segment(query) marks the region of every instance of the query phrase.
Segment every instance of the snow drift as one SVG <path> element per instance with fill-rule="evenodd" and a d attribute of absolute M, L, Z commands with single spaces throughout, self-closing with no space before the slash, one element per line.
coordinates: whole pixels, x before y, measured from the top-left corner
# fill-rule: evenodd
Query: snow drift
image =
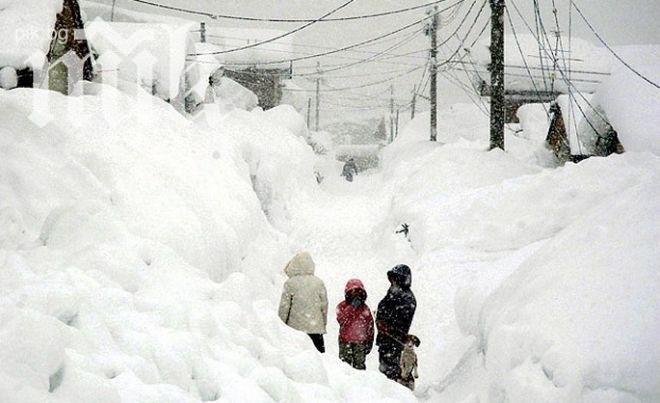
<path fill-rule="evenodd" d="M 210 131 L 186 120 L 169 105 L 136 89 L 134 98 L 105 85 L 86 84 L 84 97 L 74 98 L 39 90 L 0 91 L 0 106 L 6 117 L 0 124 L 0 401 L 143 401 L 176 402 L 209 401 L 285 401 L 383 399 L 412 400 L 406 390 L 374 373 L 356 374 L 333 358 L 318 355 L 305 337 L 285 327 L 276 316 L 276 301 L 283 278 L 281 269 L 291 253 L 283 237 L 269 225 L 253 187 L 250 165 L 257 159 L 244 158 L 245 147 L 233 140 L 241 134 L 258 138 L 260 133 L 254 133 L 254 114 L 235 115 L 235 125 Z M 271 147 L 283 149 L 300 141 L 289 132 L 271 128 Z M 274 174 L 274 165 L 253 172 Z M 303 143 L 292 150 L 304 156 Z M 273 178 L 286 181 L 284 172 Z"/>
<path fill-rule="evenodd" d="M 419 303 L 416 334 L 430 342 L 420 347 L 421 355 L 433 363 L 441 375 L 420 385 L 432 401 L 550 401 L 656 401 L 660 395 L 657 377 L 660 354 L 654 339 L 660 328 L 657 312 L 660 283 L 657 271 L 658 208 L 660 160 L 652 153 L 629 152 L 547 170 L 542 151 L 546 117 L 540 104 L 523 109 L 523 133 L 507 134 L 508 151 L 487 151 L 488 124 L 455 127 L 450 124 L 469 114 L 469 106 L 457 106 L 439 111 L 445 120 L 440 143 L 428 143 L 428 116 L 417 117 L 383 153 L 383 175 L 390 190 L 390 213 L 381 227 L 390 234 L 403 223 L 408 224 L 410 247 L 418 257 L 411 262 Z"/>

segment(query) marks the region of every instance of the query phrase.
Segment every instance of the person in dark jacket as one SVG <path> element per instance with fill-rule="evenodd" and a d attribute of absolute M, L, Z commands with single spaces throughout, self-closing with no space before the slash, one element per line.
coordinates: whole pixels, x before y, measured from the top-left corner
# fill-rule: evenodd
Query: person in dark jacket
<path fill-rule="evenodd" d="M 369 308 L 366 303 L 367 295 L 365 288 L 361 281 L 357 279 L 349 280 L 345 288 L 345 300 L 340 303 L 337 307 L 337 319 L 340 325 L 339 340 L 339 358 L 352 366 L 356 369 L 362 370 L 366 369 L 365 361 L 373 346 L 374 338 L 374 321 Z"/>
<path fill-rule="evenodd" d="M 342 172 L 342 176 L 344 176 L 347 181 L 352 182 L 353 180 L 353 176 L 358 174 L 357 173 L 357 166 L 353 158 L 351 158 L 344 164 Z"/>
<path fill-rule="evenodd" d="M 411 288 L 411 269 L 405 265 L 397 265 L 386 273 L 391 285 L 386 295 L 378 306 L 376 321 L 378 333 L 376 341 L 379 353 L 379 370 L 389 378 L 396 381 L 400 380 L 401 375 L 400 362 L 401 353 L 403 349 L 405 340 L 411 326 L 416 307 L 416 300 Z"/>

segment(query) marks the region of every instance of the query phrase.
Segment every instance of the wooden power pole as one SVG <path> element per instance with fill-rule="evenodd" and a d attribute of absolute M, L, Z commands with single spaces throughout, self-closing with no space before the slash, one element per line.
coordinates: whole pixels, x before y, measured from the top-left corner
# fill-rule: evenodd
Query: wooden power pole
<path fill-rule="evenodd" d="M 416 86 L 413 86 L 413 91 L 411 105 L 411 120 L 414 119 L 416 110 L 416 99 L 417 95 L 416 90 Z"/>
<path fill-rule="evenodd" d="M 392 83 L 390 86 L 390 141 L 391 143 L 394 139 L 394 88 Z"/>
<path fill-rule="evenodd" d="M 206 35 L 206 23 L 204 22 L 200 22 L 200 40 L 202 43 L 206 43 L 207 42 Z"/>
<path fill-rule="evenodd" d="M 311 97 L 308 97 L 307 108 L 306 120 L 307 126 L 309 129 L 311 126 Z"/>
<path fill-rule="evenodd" d="M 318 131 L 320 130 L 320 85 L 321 75 L 320 62 L 317 61 L 317 73 L 318 73 L 316 81 L 316 100 L 315 123 L 315 130 Z"/>
<path fill-rule="evenodd" d="M 430 61 L 430 101 L 431 105 L 430 118 L 430 141 L 437 141 L 437 34 L 439 23 L 438 5 L 433 7 L 433 19 L 428 32 L 431 38 Z"/>
<path fill-rule="evenodd" d="M 504 74 L 504 14 L 505 0 L 490 0 L 490 4 L 492 13 L 491 18 L 491 43 L 490 47 L 491 57 L 490 71 L 491 81 L 490 124 L 490 149 L 499 148 L 504 150 L 505 101 Z"/>
<path fill-rule="evenodd" d="M 398 108 L 397 107 L 395 121 L 396 123 L 395 128 L 396 126 L 395 132 L 395 136 L 393 139 L 394 141 L 394 138 L 398 137 L 399 133 L 399 121 L 400 109 Z"/>

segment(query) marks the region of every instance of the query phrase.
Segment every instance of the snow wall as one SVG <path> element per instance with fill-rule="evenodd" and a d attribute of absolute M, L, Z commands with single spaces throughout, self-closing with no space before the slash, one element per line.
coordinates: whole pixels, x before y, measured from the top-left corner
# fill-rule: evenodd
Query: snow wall
<path fill-rule="evenodd" d="M 86 84 L 83 97 L 67 97 L 46 91 L 27 89 L 0 92 L 0 239 L 0 401 L 61 402 L 108 402 L 131 401 L 184 402 L 209 401 L 315 401 L 413 400 L 409 391 L 376 373 L 357 373 L 333 358 L 317 354 L 305 336 L 286 328 L 275 314 L 283 276 L 281 269 L 293 253 L 281 232 L 268 223 L 284 221 L 290 185 L 313 191 L 313 153 L 305 142 L 261 112 L 236 111 L 214 117 L 216 125 L 186 120 L 167 104 L 135 87 L 132 97 L 104 84 Z"/>

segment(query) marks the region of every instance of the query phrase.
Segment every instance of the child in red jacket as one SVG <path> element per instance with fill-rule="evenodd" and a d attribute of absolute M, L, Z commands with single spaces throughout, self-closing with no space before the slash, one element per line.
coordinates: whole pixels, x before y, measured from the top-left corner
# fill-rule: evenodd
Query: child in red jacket
<path fill-rule="evenodd" d="M 337 319 L 340 325 L 339 340 L 339 358 L 343 361 L 348 363 L 357 369 L 363 370 L 366 369 L 365 363 L 366 357 L 372 349 L 374 338 L 374 321 L 369 308 L 366 304 L 367 294 L 365 289 L 361 281 L 356 279 L 348 280 L 345 290 L 345 300 L 340 303 L 337 307 Z"/>

